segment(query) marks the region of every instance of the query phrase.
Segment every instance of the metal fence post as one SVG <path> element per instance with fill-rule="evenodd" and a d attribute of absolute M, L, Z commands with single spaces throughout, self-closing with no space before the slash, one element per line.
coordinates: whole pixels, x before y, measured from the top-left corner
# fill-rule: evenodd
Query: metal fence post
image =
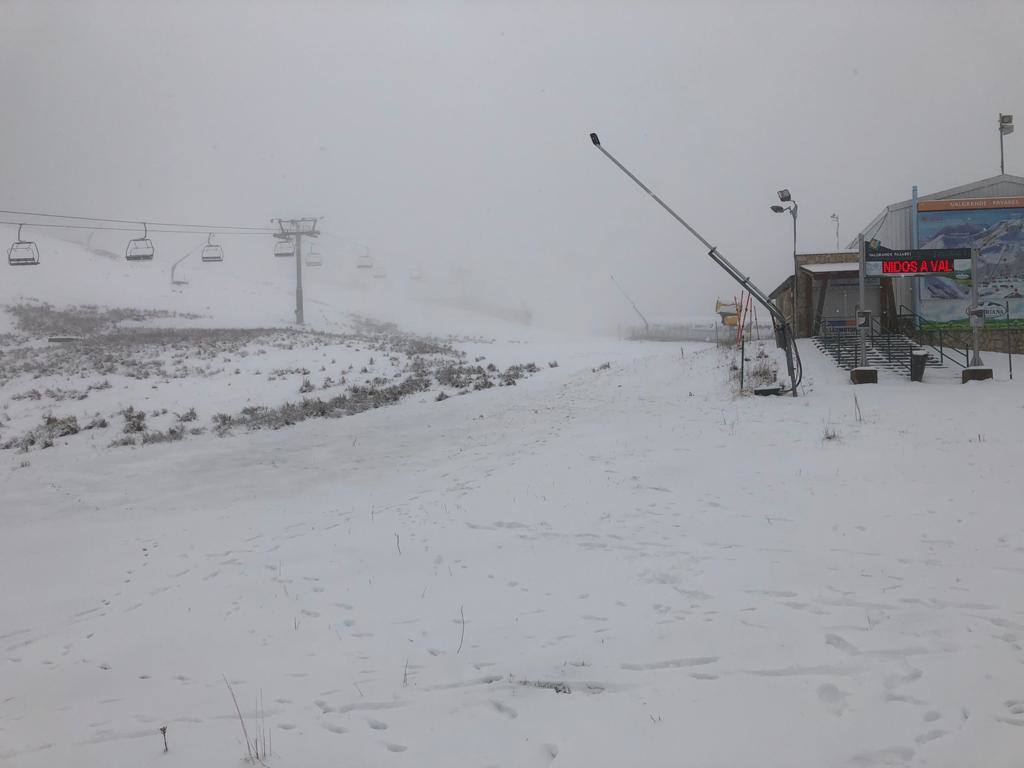
<path fill-rule="evenodd" d="M 743 395 L 745 364 L 745 334 L 741 334 L 741 345 L 740 382 L 740 394 Z"/>
<path fill-rule="evenodd" d="M 1011 381 L 1013 377 L 1012 362 L 1012 343 L 1010 319 L 1010 312 L 1009 303 L 1007 299 L 1006 304 L 1006 341 L 1008 358 L 1009 376 Z"/>

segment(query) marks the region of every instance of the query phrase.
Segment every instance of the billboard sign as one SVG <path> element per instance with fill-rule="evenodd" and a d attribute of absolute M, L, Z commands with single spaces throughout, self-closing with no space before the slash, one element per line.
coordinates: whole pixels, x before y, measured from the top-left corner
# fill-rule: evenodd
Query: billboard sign
<path fill-rule="evenodd" d="M 866 253 L 865 272 L 867 276 L 910 277 L 935 274 L 942 275 L 955 279 L 968 279 L 970 275 L 970 266 L 971 252 L 970 248 L 917 249 L 893 250 L 885 248 L 872 241 Z"/>
<path fill-rule="evenodd" d="M 1009 304 L 1010 324 L 1024 327 L 1024 197 L 1001 197 L 918 201 L 917 213 L 920 250 L 975 248 L 979 250 L 977 266 L 978 299 L 981 306 L 1001 305 L 1003 309 L 1002 315 L 1005 322 L 1005 306 Z M 969 329 L 968 309 L 970 305 L 971 275 L 954 265 L 954 273 L 928 273 L 916 285 L 917 312 L 924 320 L 923 327 Z"/>

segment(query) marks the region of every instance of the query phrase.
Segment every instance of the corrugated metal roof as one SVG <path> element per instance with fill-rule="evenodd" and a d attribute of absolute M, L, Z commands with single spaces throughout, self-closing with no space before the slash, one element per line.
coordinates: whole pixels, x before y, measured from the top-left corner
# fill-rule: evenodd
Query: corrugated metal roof
<path fill-rule="evenodd" d="M 876 238 L 888 248 L 910 248 L 912 236 L 912 198 L 886 206 L 861 232 L 867 239 Z M 1024 196 L 1024 177 L 1007 174 L 1002 174 L 919 197 L 917 201 L 981 197 Z M 854 238 L 847 247 L 856 248 L 858 239 Z"/>

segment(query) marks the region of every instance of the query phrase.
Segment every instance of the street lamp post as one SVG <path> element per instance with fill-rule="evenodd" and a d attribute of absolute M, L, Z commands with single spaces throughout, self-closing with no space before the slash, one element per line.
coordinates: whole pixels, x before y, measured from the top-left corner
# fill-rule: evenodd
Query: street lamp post
<path fill-rule="evenodd" d="M 1005 171 L 1003 141 L 1003 137 L 1014 132 L 1013 115 L 1000 113 L 998 126 L 1000 138 L 1000 173 L 1004 175 Z"/>
<path fill-rule="evenodd" d="M 797 229 L 798 205 L 787 188 L 777 192 L 780 201 L 789 205 L 772 205 L 771 210 L 776 213 L 790 213 L 793 224 L 793 266 L 794 270 L 792 324 L 794 334 L 798 334 L 799 328 L 798 322 L 799 290 L 799 268 L 797 258 Z"/>

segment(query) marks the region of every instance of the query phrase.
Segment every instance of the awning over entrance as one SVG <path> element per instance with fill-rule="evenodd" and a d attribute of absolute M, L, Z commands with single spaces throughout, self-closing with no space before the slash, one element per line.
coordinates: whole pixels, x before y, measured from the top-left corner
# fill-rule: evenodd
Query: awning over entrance
<path fill-rule="evenodd" d="M 813 276 L 826 275 L 831 275 L 839 273 L 859 273 L 859 266 L 858 262 L 840 262 L 838 263 L 830 263 L 802 265 L 801 269 Z"/>

